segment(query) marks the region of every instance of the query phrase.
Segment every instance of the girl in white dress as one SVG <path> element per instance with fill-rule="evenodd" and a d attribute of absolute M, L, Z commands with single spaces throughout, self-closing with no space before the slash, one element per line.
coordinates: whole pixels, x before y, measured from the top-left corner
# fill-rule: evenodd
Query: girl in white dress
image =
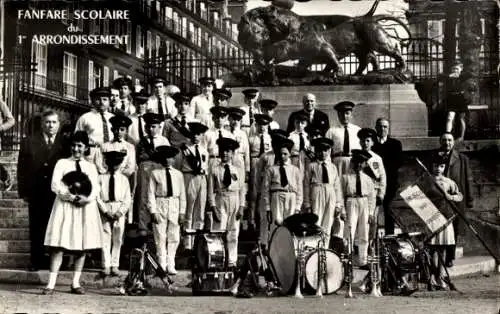
<path fill-rule="evenodd" d="M 102 249 L 102 238 L 103 230 L 99 211 L 97 205 L 96 198 L 99 193 L 98 173 L 94 164 L 85 160 L 85 155 L 89 153 L 89 139 L 87 133 L 83 131 L 76 131 L 71 140 L 71 147 L 72 157 L 61 159 L 57 162 L 54 170 L 51 187 L 56 196 L 46 232 L 44 244 L 52 250 L 51 256 L 49 280 L 47 287 L 43 290 L 43 294 L 53 294 L 58 272 L 60 268 L 64 251 L 68 251 L 76 255 L 75 268 L 71 292 L 75 294 L 85 294 L 80 284 L 80 276 L 84 265 L 86 250 Z M 63 182 L 67 181 L 65 175 L 71 172 L 81 173 L 80 176 L 88 177 L 91 185 L 88 190 L 90 192 L 80 194 Z"/>
<path fill-rule="evenodd" d="M 446 228 L 431 239 L 430 242 L 433 254 L 433 263 L 436 270 L 433 281 L 434 287 L 429 288 L 446 289 L 447 285 L 443 280 L 443 274 L 444 268 L 441 262 L 446 260 L 446 246 L 455 244 L 454 230 L 452 222 Z M 432 170 L 435 182 L 441 187 L 445 194 L 445 196 L 449 201 L 456 202 L 462 201 L 463 197 L 462 193 L 460 192 L 456 183 L 451 179 L 443 175 L 446 165 L 446 159 L 437 153 L 432 160 Z M 441 255 L 441 260 L 439 257 Z"/>

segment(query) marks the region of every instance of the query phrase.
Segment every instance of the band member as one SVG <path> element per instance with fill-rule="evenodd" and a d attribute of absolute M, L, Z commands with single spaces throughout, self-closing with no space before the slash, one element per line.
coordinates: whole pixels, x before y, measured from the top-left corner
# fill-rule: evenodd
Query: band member
<path fill-rule="evenodd" d="M 150 219 L 150 214 L 146 207 L 147 201 L 147 192 L 148 182 L 151 171 L 159 166 L 153 159 L 153 155 L 157 147 L 162 146 L 169 145 L 169 140 L 161 135 L 161 125 L 163 121 L 163 117 L 154 113 L 146 113 L 143 117 L 146 124 L 147 135 L 137 146 L 137 161 L 139 165 L 137 173 L 137 185 L 134 200 L 134 207 L 138 217 L 133 220 L 138 221 L 138 228 L 142 230 L 147 230 Z"/>
<path fill-rule="evenodd" d="M 100 190 L 100 194 L 97 200 L 98 206 L 100 210 L 103 229 L 103 248 L 102 252 L 103 270 L 103 275 L 108 276 L 108 275 L 119 276 L 119 263 L 125 225 L 126 215 L 129 211 L 132 204 L 132 200 L 130 186 L 128 178 L 120 172 L 121 165 L 128 154 L 117 150 L 110 150 L 103 153 L 106 166 L 106 172 L 99 175 Z"/>
<path fill-rule="evenodd" d="M 144 115 L 147 111 L 147 102 L 150 96 L 149 94 L 143 91 L 132 94 L 136 108 L 136 113 L 131 115 L 130 114 L 131 123 L 127 137 L 128 141 L 135 146 L 140 142 L 142 138 L 145 138 L 146 134 L 146 124 L 144 120 Z"/>
<path fill-rule="evenodd" d="M 466 78 L 463 74 L 463 65 L 459 62 L 455 62 L 451 68 L 451 72 L 445 81 L 446 95 L 445 103 L 446 102 L 447 117 L 445 131 L 451 133 L 453 129 L 458 130 L 458 136 L 457 141 L 463 140 L 466 128 L 466 122 L 465 118 L 468 111 L 468 106 L 471 102 L 470 97 L 467 96 L 466 83 Z M 459 124 L 455 124 L 455 116 L 458 115 Z"/>
<path fill-rule="evenodd" d="M 54 168 L 57 161 L 62 158 L 68 156 L 68 152 L 65 146 L 69 146 L 63 137 L 59 127 L 60 126 L 59 115 L 54 111 L 49 110 L 42 114 L 42 130 L 39 132 L 23 140 L 19 154 L 17 168 L 18 190 L 19 196 L 28 203 L 30 238 L 30 271 L 36 271 L 40 269 L 44 269 L 48 267 L 48 260 L 45 255 L 45 249 L 43 243 L 44 236 L 52 207 L 54 202 L 55 196 L 51 189 L 51 181 Z"/>
<path fill-rule="evenodd" d="M 235 139 L 239 144 L 239 148 L 235 151 L 234 156 L 234 162 L 235 166 L 240 167 L 244 169 L 246 174 L 245 181 L 247 181 L 250 175 L 250 158 L 249 145 L 247 133 L 240 129 L 241 120 L 245 113 L 243 110 L 233 107 L 229 107 L 228 112 L 230 130 L 233 139 Z"/>
<path fill-rule="evenodd" d="M 120 99 L 116 108 L 123 113 L 128 116 L 135 113 L 135 107 L 132 102 L 132 98 L 131 95 L 133 91 L 133 84 L 131 79 L 127 77 L 121 77 L 113 81 L 113 87 L 119 90 Z"/>
<path fill-rule="evenodd" d="M 436 271 L 433 275 L 434 279 L 435 287 L 430 286 L 431 290 L 434 288 L 441 289 L 446 289 L 447 285 L 443 279 L 443 265 L 441 261 L 446 261 L 446 247 L 455 244 L 455 240 L 453 224 L 449 224 L 446 228 L 431 239 L 430 243 L 433 253 L 433 261 Z M 460 202 L 463 200 L 463 196 L 459 189 L 457 184 L 451 179 L 444 176 L 447 160 L 443 155 L 435 154 L 432 163 L 432 173 L 437 184 L 441 187 L 445 194 L 445 196 L 449 201 L 456 202 Z"/>
<path fill-rule="evenodd" d="M 269 117 L 261 114 L 257 114 L 254 116 L 256 128 L 256 134 L 255 134 L 249 138 L 250 164 L 251 178 L 256 178 L 255 177 L 255 173 L 257 166 L 258 161 L 261 156 L 265 153 L 271 151 L 272 148 L 271 143 L 272 143 L 270 133 L 269 135 L 268 128 L 269 124 L 273 119 Z M 252 179 L 251 182 L 253 184 L 254 179 Z"/>
<path fill-rule="evenodd" d="M 343 204 L 343 196 L 339 178 L 336 167 L 330 160 L 331 148 L 333 144 L 332 140 L 325 138 L 317 138 L 312 143 L 315 149 L 316 157 L 316 161 L 310 163 L 305 173 L 304 184 L 304 207 L 306 211 L 316 214 L 319 218 L 317 224 L 322 227 L 326 235 L 326 243 L 330 243 L 330 234 L 335 217 L 340 217 L 341 214 L 345 216 L 345 212 Z"/>
<path fill-rule="evenodd" d="M 90 143 L 89 144 L 91 148 L 90 153 L 86 158 L 89 160 L 94 160 L 94 155 L 96 151 L 102 144 L 113 140 L 113 136 L 109 119 L 114 115 L 107 111 L 109 106 L 110 94 L 109 88 L 99 87 L 90 92 L 90 98 L 92 102 L 93 108 L 92 110 L 82 115 L 77 121 L 75 128 L 75 132 L 80 131 L 84 131 L 88 134 Z"/>
<path fill-rule="evenodd" d="M 102 224 L 96 199 L 99 193 L 98 173 L 94 164 L 85 160 L 83 156 L 89 152 L 89 137 L 85 131 L 76 131 L 73 136 L 71 142 L 72 157 L 60 159 L 55 165 L 51 187 L 56 196 L 47 227 L 44 245 L 52 249 L 50 266 L 49 281 L 42 294 L 49 295 L 53 294 L 64 251 L 68 251 L 76 255 L 75 268 L 71 290 L 73 294 L 85 294 L 80 284 L 81 273 L 85 262 L 86 251 L 96 249 L 102 249 Z M 75 174 L 68 178 L 69 173 Z"/>
<path fill-rule="evenodd" d="M 112 85 L 110 88 L 110 106 L 108 110 L 111 113 L 115 114 L 119 112 L 121 112 L 120 109 L 120 94 L 119 89 L 115 88 Z"/>
<path fill-rule="evenodd" d="M 226 107 L 221 107 L 217 106 L 210 109 L 210 110 L 213 121 L 213 128 L 210 129 L 205 133 L 201 143 L 207 150 L 209 154 L 209 169 L 213 163 L 220 159 L 219 152 L 219 148 L 217 144 L 217 140 L 224 137 L 228 138 L 232 138 L 232 135 L 225 127 L 227 124 L 228 119 L 227 118 L 228 112 Z"/>
<path fill-rule="evenodd" d="M 372 129 L 368 128 L 362 128 L 358 133 L 358 135 L 363 152 L 364 151 L 368 152 L 371 156 L 367 162 L 367 166 L 363 171 L 371 178 L 372 178 L 376 193 L 376 201 L 374 211 L 375 218 L 378 214 L 378 207 L 382 205 L 385 196 L 386 186 L 386 181 L 387 181 L 385 169 L 383 165 L 383 162 L 381 157 L 372 151 L 373 144 L 376 140 L 376 131 Z"/>
<path fill-rule="evenodd" d="M 334 146 L 332 148 L 332 155 L 333 161 L 337 168 L 340 177 L 344 174 L 349 167 L 349 163 L 351 158 L 351 153 L 352 149 L 361 149 L 357 134 L 361 128 L 351 123 L 353 109 L 355 104 L 349 101 L 343 101 L 336 104 L 334 108 L 337 110 L 338 119 L 341 125 L 340 127 L 333 127 L 328 130 L 325 137 L 329 138 L 334 142 Z"/>
<path fill-rule="evenodd" d="M 121 114 L 119 114 L 110 118 L 109 122 L 110 122 L 112 126 L 111 130 L 112 130 L 114 140 L 109 142 L 103 143 L 100 149 L 96 152 L 95 161 L 99 173 L 103 174 L 108 172 L 106 161 L 105 163 L 104 153 L 110 151 L 122 151 L 126 153 L 123 163 L 120 163 L 120 168 L 116 170 L 123 174 L 128 178 L 134 174 L 136 170 L 136 154 L 134 145 L 125 140 L 127 135 L 129 126 L 132 122 L 131 119 Z"/>
<path fill-rule="evenodd" d="M 242 119 L 241 126 L 242 130 L 243 130 L 249 134 L 254 122 L 254 115 L 262 113 L 257 101 L 259 94 L 258 90 L 253 88 L 249 88 L 242 91 L 244 95 L 244 104 L 246 105 L 239 107 L 244 111 L 244 115 Z"/>
<path fill-rule="evenodd" d="M 157 76 L 152 79 L 150 83 L 153 88 L 154 95 L 149 98 L 147 104 L 147 110 L 158 114 L 164 117 L 164 120 L 172 118 L 177 115 L 177 110 L 175 106 L 175 101 L 167 94 L 166 89 L 166 80 L 162 77 Z"/>
<path fill-rule="evenodd" d="M 293 131 L 295 127 L 294 123 L 295 119 L 295 115 L 300 114 L 305 114 L 309 119 L 309 124 L 313 125 L 322 131 L 322 134 L 325 134 L 330 127 L 328 115 L 324 112 L 320 110 L 316 109 L 316 95 L 309 93 L 304 95 L 302 100 L 303 104 L 303 109 L 292 113 L 289 118 L 287 128 L 287 132 L 289 133 Z"/>
<path fill-rule="evenodd" d="M 208 179 L 208 197 L 209 207 L 215 221 L 214 225 L 214 229 L 227 230 L 228 264 L 229 267 L 235 267 L 237 262 L 238 234 L 239 236 L 240 221 L 245 209 L 244 169 L 234 166 L 232 162 L 234 151 L 240 146 L 236 140 L 229 138 L 222 138 L 217 140 L 217 144 L 221 155 L 221 162 L 211 167 Z"/>
<path fill-rule="evenodd" d="M 214 97 L 213 93 L 215 80 L 210 77 L 201 77 L 199 81 L 202 93 L 192 98 L 190 105 L 189 114 L 191 117 L 199 121 L 210 128 L 212 125 L 212 119 L 211 115 L 210 110 L 214 105 Z"/>
<path fill-rule="evenodd" d="M 232 94 L 230 90 L 223 88 L 219 89 L 214 89 L 213 93 L 214 99 L 214 106 L 228 107 L 230 98 L 232 97 Z"/>
<path fill-rule="evenodd" d="M 402 162 L 402 145 L 400 141 L 389 136 L 389 130 L 390 122 L 385 118 L 377 119 L 375 128 L 377 132 L 377 140 L 372 149 L 375 153 L 377 153 L 382 159 L 387 178 L 387 186 L 385 196 L 383 201 L 384 213 L 384 220 L 385 234 L 387 235 L 394 234 L 394 220 L 390 213 L 389 205 L 394 197 L 398 188 L 398 170 Z"/>
<path fill-rule="evenodd" d="M 273 227 L 274 228 L 283 224 L 284 219 L 292 215 L 300 212 L 303 200 L 303 177 L 298 168 L 291 163 L 290 155 L 293 145 L 293 141 L 286 139 L 280 139 L 274 145 L 274 152 L 279 162 L 267 168 L 262 185 L 262 196 L 268 221 L 274 222 Z"/>
<path fill-rule="evenodd" d="M 349 236 L 348 231 L 350 229 L 351 240 L 355 241 L 355 235 L 357 235 L 360 268 L 364 269 L 368 269 L 367 262 L 369 234 L 369 223 L 374 219 L 375 199 L 375 188 L 371 178 L 362 171 L 366 166 L 366 161 L 371 157 L 370 153 L 360 150 L 352 150 L 352 157 L 348 171 L 341 176 L 341 185 L 345 202 L 346 220 L 345 224 L 350 227 L 343 230 L 345 240 Z M 334 235 L 337 237 L 343 237 L 339 234 Z"/>
<path fill-rule="evenodd" d="M 196 122 L 188 113 L 190 106 L 190 102 L 189 96 L 181 93 L 178 93 L 173 96 L 175 100 L 175 106 L 178 114 L 173 118 L 166 121 L 163 130 L 163 134 L 169 141 L 171 145 L 179 149 L 184 145 L 190 143 L 190 139 L 191 135 L 188 125 L 189 122 Z"/>
<path fill-rule="evenodd" d="M 202 230 L 204 226 L 205 211 L 207 198 L 207 186 L 208 160 L 208 153 L 204 147 L 200 145 L 201 140 L 208 127 L 198 122 L 190 122 L 188 125 L 190 132 L 190 143 L 186 144 L 181 147 L 181 153 L 179 154 L 180 162 L 179 170 L 183 173 L 186 190 L 186 196 L 187 204 L 185 222 L 185 229 L 191 229 Z M 186 236 L 184 243 L 186 250 L 193 250 L 193 242 L 194 238 L 191 236 Z"/>
<path fill-rule="evenodd" d="M 290 133 L 289 138 L 294 144 L 291 151 L 291 158 L 292 164 L 299 168 L 302 175 L 305 170 L 305 166 L 306 152 L 309 148 L 310 144 L 307 134 L 305 131 L 308 121 L 308 117 L 303 114 L 296 114 L 295 117 L 295 130 Z"/>
<path fill-rule="evenodd" d="M 152 217 L 153 230 L 158 260 L 161 267 L 171 275 L 177 274 L 175 267 L 175 256 L 180 240 L 180 227 L 183 223 L 186 210 L 186 198 L 184 180 L 182 173 L 172 167 L 173 159 L 178 154 L 178 149 L 171 146 L 159 146 L 156 150 L 154 158 L 163 167 L 152 170 L 148 187 L 147 206 Z"/>

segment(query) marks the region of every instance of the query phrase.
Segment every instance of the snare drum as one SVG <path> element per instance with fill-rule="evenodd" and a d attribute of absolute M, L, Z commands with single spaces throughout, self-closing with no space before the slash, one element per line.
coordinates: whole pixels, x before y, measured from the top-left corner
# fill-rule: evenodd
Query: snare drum
<path fill-rule="evenodd" d="M 299 248 L 299 242 L 304 241 L 304 256 L 307 256 L 318 248 L 318 244 L 321 240 L 321 235 L 315 235 L 304 237 L 297 237 L 292 234 L 289 229 L 283 226 L 280 226 L 273 232 L 269 246 L 269 256 L 271 260 L 283 292 L 288 294 L 292 289 L 296 278 L 297 270 L 297 252 Z"/>
<path fill-rule="evenodd" d="M 325 249 L 320 249 L 323 259 L 325 266 L 326 273 L 323 278 L 322 289 L 322 294 L 332 294 L 342 287 L 344 280 L 344 268 L 341 259 L 333 250 Z M 309 288 L 316 292 L 318 285 L 318 273 L 320 265 L 320 261 L 318 259 L 320 255 L 320 251 L 316 250 L 307 257 L 305 268 L 305 275 L 307 284 Z"/>
<path fill-rule="evenodd" d="M 415 268 L 417 260 L 417 251 L 413 243 L 408 239 L 401 237 L 388 236 L 383 239 L 384 245 L 394 259 L 394 261 L 399 268 Z"/>
<path fill-rule="evenodd" d="M 201 270 L 205 272 L 209 270 L 220 271 L 225 269 L 226 265 L 226 255 L 225 246 L 224 235 L 216 234 L 197 234 L 195 241 L 195 255 L 197 264 Z"/>

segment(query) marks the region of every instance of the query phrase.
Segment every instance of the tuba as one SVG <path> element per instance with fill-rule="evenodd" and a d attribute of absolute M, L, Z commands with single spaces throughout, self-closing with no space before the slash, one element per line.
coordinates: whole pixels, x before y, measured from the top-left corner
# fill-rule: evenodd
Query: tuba
<path fill-rule="evenodd" d="M 354 276 L 353 273 L 353 255 L 352 244 L 351 227 L 349 224 L 348 226 L 347 250 L 347 255 L 345 259 L 345 262 L 346 266 L 344 267 L 345 271 L 345 280 L 347 284 L 346 294 L 345 297 L 348 298 L 353 298 L 352 289 L 352 284 Z"/>
<path fill-rule="evenodd" d="M 381 279 L 380 256 L 380 241 L 378 233 L 378 224 L 375 218 L 371 228 L 371 254 L 368 258 L 368 262 L 370 266 L 369 275 L 369 280 L 371 289 L 369 294 L 374 297 L 379 297 L 383 296 L 381 292 Z"/>

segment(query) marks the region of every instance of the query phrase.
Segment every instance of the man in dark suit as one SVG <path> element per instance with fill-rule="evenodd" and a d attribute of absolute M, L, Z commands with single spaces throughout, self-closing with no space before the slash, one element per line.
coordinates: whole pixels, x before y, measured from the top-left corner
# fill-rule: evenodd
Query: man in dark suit
<path fill-rule="evenodd" d="M 472 183 L 472 173 L 469 164 L 469 159 L 463 154 L 458 152 L 455 148 L 455 143 L 454 136 L 448 132 L 444 132 L 440 138 L 440 149 L 447 161 L 444 175 L 449 178 L 455 181 L 464 197 L 462 202 L 456 203 L 458 210 L 465 214 L 466 209 L 473 209 Z M 464 237 L 466 228 L 464 221 L 458 217 L 453 223 L 455 236 L 455 243 L 457 243 L 459 236 Z M 452 267 L 455 256 L 456 245 L 451 245 L 447 247 L 446 254 L 446 260 L 445 262 L 447 267 Z"/>
<path fill-rule="evenodd" d="M 398 188 L 398 170 L 402 161 L 402 145 L 399 140 L 389 137 L 390 122 L 385 117 L 377 119 L 375 128 L 377 133 L 377 141 L 373 146 L 372 150 L 381 157 L 385 168 L 387 180 L 387 185 L 385 197 L 383 201 L 385 229 L 385 234 L 394 234 L 394 220 L 389 211 L 389 205 L 394 197 Z"/>
<path fill-rule="evenodd" d="M 69 155 L 69 145 L 58 132 L 60 124 L 58 114 L 54 111 L 47 111 L 42 114 L 41 132 L 38 132 L 24 139 L 19 155 L 17 168 L 18 186 L 18 190 L 19 196 L 29 203 L 29 217 L 31 249 L 31 260 L 30 271 L 47 268 L 48 260 L 45 256 L 44 247 L 44 241 L 47 224 L 50 216 L 55 195 L 51 190 L 51 183 L 53 171 L 56 163 L 59 159 Z"/>
<path fill-rule="evenodd" d="M 327 114 L 317 109 L 315 109 L 316 105 L 316 95 L 309 93 L 303 96 L 303 109 L 292 113 L 289 118 L 287 128 L 288 133 L 292 132 L 295 128 L 295 117 L 300 114 L 303 114 L 309 117 L 309 124 L 320 130 L 323 137 L 329 128 L 329 119 Z"/>

